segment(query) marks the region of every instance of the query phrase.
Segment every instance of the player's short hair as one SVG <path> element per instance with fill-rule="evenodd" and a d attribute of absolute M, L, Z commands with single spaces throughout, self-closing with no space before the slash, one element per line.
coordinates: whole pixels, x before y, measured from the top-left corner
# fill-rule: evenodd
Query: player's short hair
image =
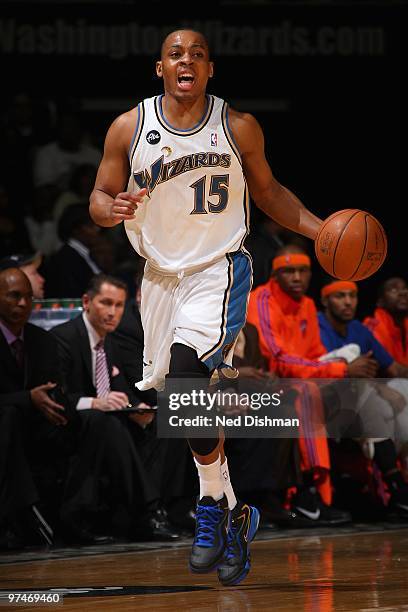
<path fill-rule="evenodd" d="M 176 32 L 186 31 L 190 31 L 200 35 L 202 38 L 209 55 L 210 55 L 210 49 L 207 37 L 200 31 L 195 29 L 196 28 L 182 27 L 184 28 L 174 29 L 170 29 L 166 32 L 161 45 L 160 52 L 160 56 L 162 59 L 163 55 L 164 46 L 167 40 L 170 35 Z"/>
<path fill-rule="evenodd" d="M 103 284 L 109 284 L 115 286 L 116 288 L 123 289 L 127 296 L 128 290 L 126 283 L 122 280 L 118 278 L 111 275 L 101 273 L 96 275 L 92 277 L 89 283 L 85 293 L 92 299 L 101 292 L 101 288 Z"/>

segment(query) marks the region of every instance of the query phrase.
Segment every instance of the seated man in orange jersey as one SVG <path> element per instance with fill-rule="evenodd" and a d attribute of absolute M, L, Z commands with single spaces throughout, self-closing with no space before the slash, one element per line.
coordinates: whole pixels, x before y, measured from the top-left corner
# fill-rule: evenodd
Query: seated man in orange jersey
<path fill-rule="evenodd" d="M 390 354 L 393 358 L 395 372 L 390 375 L 398 377 L 389 382 L 388 386 L 402 394 L 408 403 L 408 359 L 408 286 L 404 278 L 394 277 L 385 281 L 379 288 L 377 307 L 372 317 L 366 317 L 364 323 L 380 343 Z M 398 448 L 404 471 L 408 476 L 408 440 L 399 440 Z"/>
<path fill-rule="evenodd" d="M 364 324 L 370 329 L 376 338 L 390 354 L 398 364 L 408 367 L 408 285 L 404 279 L 396 277 L 389 279 L 382 284 L 379 289 L 379 298 L 377 302 L 377 307 L 372 317 L 368 317 L 364 320 Z M 406 376 L 406 373 L 399 373 L 398 376 Z"/>
<path fill-rule="evenodd" d="M 398 514 L 402 518 L 408 518 L 408 486 L 404 481 L 398 464 L 397 455 L 401 441 L 408 441 L 408 410 L 404 396 L 393 388 L 394 382 L 407 385 L 407 381 L 395 380 L 408 372 L 408 368 L 396 362 L 390 354 L 364 325 L 355 318 L 358 304 L 358 287 L 356 283 L 348 281 L 340 281 L 329 276 L 321 290 L 321 301 L 325 311 L 318 313 L 321 338 L 326 350 L 333 351 L 352 345 L 365 354 L 371 353 L 379 365 L 380 376 L 385 378 L 374 381 L 362 381 L 351 390 L 355 398 L 356 420 L 358 420 L 359 440 L 367 457 L 373 459 L 387 485 L 391 497 L 387 506 L 388 510 Z"/>
<path fill-rule="evenodd" d="M 272 276 L 267 283 L 256 288 L 250 295 L 247 320 L 258 328 L 261 351 L 269 361 L 269 366 L 278 376 L 301 379 L 321 378 L 370 377 L 377 375 L 377 363 L 369 356 L 360 356 L 350 363 L 346 363 L 344 359 L 318 360 L 327 352 L 321 342 L 316 308 L 313 301 L 305 295 L 311 279 L 311 260 L 298 245 L 287 245 L 280 250 L 274 260 Z M 323 408 L 319 389 L 311 382 L 298 388 L 299 396 L 296 407 L 300 414 L 305 436 L 298 439 L 305 487 L 299 489 L 293 500 L 293 509 L 320 524 L 334 524 L 347 520 L 343 514 L 331 507 L 330 462 L 326 437 L 313 437 L 310 431 L 312 420 L 317 417 L 324 423 Z M 318 484 L 318 494 L 314 487 Z"/>

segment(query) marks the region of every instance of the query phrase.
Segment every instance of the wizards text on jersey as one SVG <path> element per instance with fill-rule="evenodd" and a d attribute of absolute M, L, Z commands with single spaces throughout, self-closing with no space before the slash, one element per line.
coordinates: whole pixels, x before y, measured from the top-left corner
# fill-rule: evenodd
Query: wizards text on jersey
<path fill-rule="evenodd" d="M 142 171 L 133 173 L 134 179 L 137 184 L 141 189 L 146 188 L 149 196 L 158 184 L 165 182 L 189 171 L 202 167 L 218 167 L 229 168 L 231 164 L 231 155 L 226 153 L 206 152 L 200 152 L 181 157 L 170 162 L 164 164 L 164 154 L 150 165 L 150 171 L 146 169 Z"/>

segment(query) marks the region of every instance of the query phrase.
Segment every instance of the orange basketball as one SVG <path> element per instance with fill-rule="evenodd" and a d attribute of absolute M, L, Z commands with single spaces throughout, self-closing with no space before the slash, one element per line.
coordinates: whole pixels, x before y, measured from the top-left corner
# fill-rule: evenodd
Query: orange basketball
<path fill-rule="evenodd" d="M 358 209 L 345 209 L 337 212 L 328 217 L 323 223 L 315 240 L 315 253 L 320 264 L 327 273 L 341 280 L 361 280 L 370 276 L 378 270 L 384 262 L 387 252 L 387 239 L 383 228 L 379 221 L 369 213 Z"/>

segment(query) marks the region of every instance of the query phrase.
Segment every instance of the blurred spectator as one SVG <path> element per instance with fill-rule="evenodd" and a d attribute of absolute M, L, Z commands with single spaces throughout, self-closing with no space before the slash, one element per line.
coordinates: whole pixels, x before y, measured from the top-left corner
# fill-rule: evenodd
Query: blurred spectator
<path fill-rule="evenodd" d="M 328 352 L 350 344 L 355 344 L 359 347 L 362 354 L 366 354 L 370 352 L 379 365 L 382 377 L 408 377 L 408 368 L 398 363 L 384 347 L 382 343 L 377 340 L 371 331 L 359 321 L 354 318 L 356 313 L 358 302 L 358 287 L 356 283 L 348 281 L 341 281 L 331 278 L 326 281 L 322 289 L 321 300 L 325 311 L 318 313 L 320 333 L 323 344 Z M 407 309 L 408 307 L 408 288 L 407 290 Z"/>
<path fill-rule="evenodd" d="M 364 323 L 395 360 L 399 368 L 406 372 L 408 363 L 408 287 L 405 279 L 394 277 L 385 281 L 379 288 L 379 296 L 374 315 L 365 319 Z M 390 382 L 389 385 L 403 395 L 408 403 L 408 384 L 406 380 L 397 379 Z M 405 474 L 408 478 L 408 443 L 405 441 L 399 450 Z M 407 376 L 403 372 L 397 376 Z"/>
<path fill-rule="evenodd" d="M 397 363 L 408 366 L 408 286 L 405 280 L 401 278 L 396 277 L 389 279 L 382 284 L 379 289 L 379 297 L 377 303 L 377 307 L 372 317 L 368 317 L 364 320 L 364 324 L 369 328 L 377 339 L 387 350 L 392 356 Z"/>
<path fill-rule="evenodd" d="M 106 228 L 100 228 L 98 225 L 99 232 L 96 236 L 95 241 L 90 251 L 90 255 L 100 269 L 105 272 L 111 274 L 116 270 L 116 252 L 114 246 L 114 244 L 110 238 L 110 235 Z"/>
<path fill-rule="evenodd" d="M 78 165 L 89 164 L 98 167 L 101 157 L 100 151 L 95 147 L 84 142 L 84 135 L 78 115 L 64 112 L 58 120 L 56 140 L 45 145 L 37 150 L 34 160 L 34 186 L 37 188 L 45 186 L 53 186 L 56 195 L 67 189 L 74 170 Z"/>
<path fill-rule="evenodd" d="M 373 377 L 377 371 L 377 364 L 372 359 L 361 357 L 347 365 L 342 358 L 326 362 L 318 360 L 327 352 L 321 341 L 316 307 L 312 299 L 306 296 L 311 277 L 311 261 L 302 248 L 295 245 L 287 245 L 280 250 L 273 263 L 272 275 L 269 282 L 257 288 L 251 293 L 248 312 L 248 321 L 256 326 L 259 334 L 261 351 L 269 361 L 269 368 L 282 377 L 305 378 L 342 378 L 346 376 L 355 377 Z"/>
<path fill-rule="evenodd" d="M 58 196 L 68 188 L 74 170 L 78 165 L 89 164 L 97 168 L 101 157 L 100 151 L 95 147 L 87 143 L 77 114 L 70 112 L 64 111 L 58 119 L 56 140 L 41 147 L 36 151 L 33 164 L 33 178 L 35 193 L 35 201 L 41 210 L 46 210 L 51 217 Z"/>
<path fill-rule="evenodd" d="M 22 216 L 23 210 L 13 210 L 9 197 L 4 186 L 0 184 L 0 257 L 17 250 L 18 251 L 32 248 L 27 231 L 22 221 Z"/>
<path fill-rule="evenodd" d="M 2 424 L 7 429 L 0 428 L 0 496 L 1 500 L 0 515 L 6 513 L 13 526 L 10 514 L 19 507 L 26 507 L 22 520 L 31 520 L 32 509 L 30 505 L 38 500 L 38 493 L 32 484 L 24 462 L 26 453 L 29 467 L 35 469 L 40 481 L 45 471 L 54 470 L 51 486 L 48 482 L 46 490 L 53 503 L 59 502 L 80 514 L 93 502 L 92 493 L 95 488 L 94 477 L 94 463 L 104 450 L 100 439 L 110 439 L 111 429 L 88 416 L 78 420 L 65 394 L 60 373 L 56 339 L 49 333 L 27 322 L 31 313 L 32 301 L 32 291 L 28 278 L 20 269 L 10 268 L 0 272 L 0 408 Z M 90 532 L 82 530 L 80 535 L 88 544 L 100 541 Z M 43 536 L 50 539 L 52 532 L 46 524 L 38 526 Z M 56 484 L 61 477 L 65 485 L 65 489 L 62 493 Z"/>
<path fill-rule="evenodd" d="M 41 538 L 42 543 L 52 544 L 53 532 L 35 505 L 39 500 L 39 496 L 25 451 L 24 437 L 25 423 L 28 415 L 24 413 L 20 369 L 23 364 L 22 356 L 17 348 L 23 341 L 21 337 L 26 319 L 26 314 L 30 308 L 32 291 L 27 280 L 17 269 L 9 272 L 0 271 L 0 361 L 1 365 L 0 386 L 0 549 L 24 546 L 25 543 L 33 543 L 31 538 L 37 531 Z M 30 399 L 26 397 L 27 405 Z"/>
<path fill-rule="evenodd" d="M 372 439 L 363 438 L 363 443 L 372 447 L 371 454 L 388 486 L 391 496 L 388 506 L 390 510 L 399 512 L 404 518 L 408 518 L 408 486 L 404 481 L 398 466 L 395 439 L 408 441 L 408 412 L 405 399 L 398 391 L 381 382 L 374 382 L 355 386 L 355 391 L 364 397 L 364 401 L 358 401 L 356 415 L 361 421 L 362 432 L 373 427 L 371 435 L 379 436 Z M 401 376 L 404 370 L 408 375 L 408 369 L 398 365 L 367 328 L 355 318 L 358 302 L 358 290 L 356 282 L 342 281 L 330 278 L 322 288 L 321 300 L 325 311 L 318 314 L 322 342 L 328 351 L 334 351 L 352 343 L 358 346 L 362 354 L 371 354 L 378 363 L 383 376 Z"/>
<path fill-rule="evenodd" d="M 273 273 L 269 282 L 256 288 L 250 295 L 248 314 L 248 321 L 256 326 L 259 334 L 262 354 L 269 360 L 269 368 L 279 376 L 302 379 L 315 378 L 342 378 L 346 376 L 372 376 L 376 374 L 376 361 L 362 357 L 348 365 L 341 359 L 325 362 L 318 360 L 327 352 L 321 342 L 316 308 L 312 300 L 305 295 L 311 279 L 311 261 L 302 248 L 295 245 L 288 245 L 280 250 L 273 262 Z M 331 493 L 329 473 L 330 467 L 329 451 L 326 437 L 309 435 L 299 438 L 299 442 L 305 486 L 298 494 L 294 501 L 296 509 L 304 508 L 309 514 L 336 521 L 338 511 L 330 507 Z M 313 431 L 313 420 L 323 424 L 325 420 L 321 395 L 317 386 L 311 383 L 295 385 L 299 393 L 296 405 L 300 418 L 302 430 L 309 432 Z M 312 490 L 317 482 L 325 503 L 321 503 Z"/>
<path fill-rule="evenodd" d="M 44 299 L 44 286 L 45 280 L 41 275 L 38 270 L 42 262 L 42 254 L 38 252 L 36 253 L 19 253 L 8 255 L 0 260 L 0 271 L 9 268 L 18 268 L 24 272 L 29 279 L 32 289 L 34 299 Z"/>
<path fill-rule="evenodd" d="M 78 203 L 88 205 L 91 192 L 92 192 L 95 181 L 96 173 L 96 167 L 91 164 L 82 164 L 73 169 L 68 188 L 59 195 L 55 203 L 53 214 L 55 221 L 58 222 L 63 212 L 67 206 Z"/>
<path fill-rule="evenodd" d="M 58 236 L 56 224 L 52 215 L 52 209 L 43 191 L 37 191 L 33 199 L 30 211 L 24 218 L 24 223 L 27 230 L 32 248 L 37 251 L 41 251 L 46 256 L 54 254 L 61 245 L 61 241 Z"/>
<path fill-rule="evenodd" d="M 112 334 L 121 320 L 126 300 L 126 287 L 122 281 L 106 275 L 98 275 L 92 279 L 86 292 L 83 296 L 83 315 L 51 329 L 59 343 L 59 355 L 64 378 L 68 387 L 68 396 L 80 416 L 87 413 L 97 413 L 104 417 L 110 440 L 99 440 L 104 447 L 104 453 L 98 456 L 94 471 L 101 479 L 108 478 L 109 496 L 112 510 L 120 519 L 115 526 L 121 530 L 121 535 L 127 535 L 138 526 L 138 533 L 144 530 L 147 539 L 170 540 L 177 539 L 178 535 L 172 531 L 158 505 L 160 497 L 159 489 L 146 470 L 130 432 L 132 423 L 145 428 L 154 418 L 154 412 L 143 414 L 129 414 L 120 411 L 130 403 L 135 407 L 141 403 L 134 393 L 134 381 L 127 380 L 121 354 L 121 350 Z M 148 408 L 147 404 L 142 404 L 142 408 Z M 100 493 L 95 492 L 95 497 L 99 497 Z M 109 414 L 113 409 L 117 414 Z"/>
<path fill-rule="evenodd" d="M 37 95 L 35 101 L 26 91 L 20 91 L 12 98 L 2 118 L 1 134 L 2 150 L 0 154 L 1 166 L 0 173 L 10 195 L 13 207 L 23 205 L 23 210 L 19 209 L 19 215 L 29 212 L 33 194 L 32 168 L 34 155 L 37 147 L 49 141 L 51 130 L 52 115 L 49 102 L 40 99 Z M 24 201 L 21 201 L 21 193 L 24 193 Z M 19 189 L 15 190 L 17 184 Z"/>
<path fill-rule="evenodd" d="M 100 241 L 99 233 L 101 229 L 93 223 L 89 215 L 88 206 L 77 204 L 65 208 L 58 225 L 58 233 L 63 245 L 58 252 L 50 257 L 44 266 L 44 274 L 46 281 L 45 289 L 46 297 L 79 298 L 84 294 L 91 279 L 94 275 L 100 273 L 101 269 L 93 257 L 91 251 Z"/>

